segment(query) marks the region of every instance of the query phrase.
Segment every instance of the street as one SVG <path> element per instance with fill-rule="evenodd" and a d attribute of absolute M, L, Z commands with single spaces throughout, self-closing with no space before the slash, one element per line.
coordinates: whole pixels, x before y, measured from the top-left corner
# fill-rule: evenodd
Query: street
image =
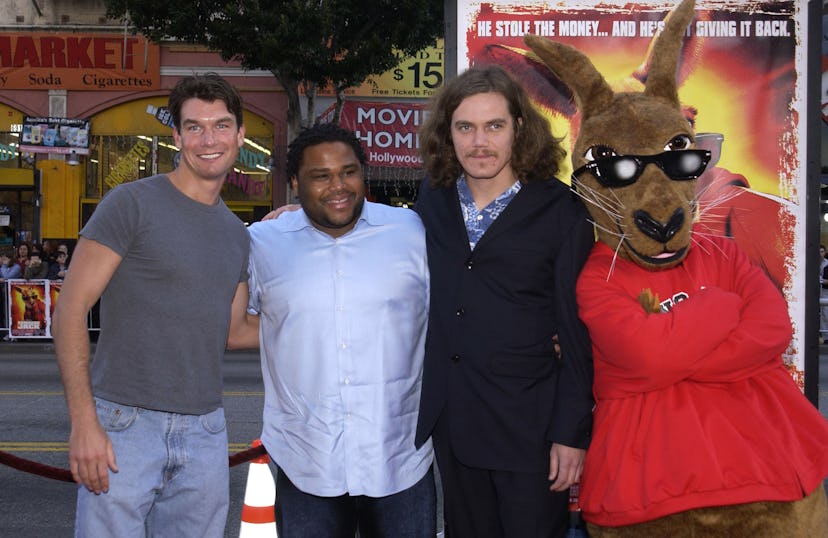
<path fill-rule="evenodd" d="M 69 426 L 61 383 L 51 344 L 43 343 L 18 342 L 0 345 L 0 451 L 60 469 L 68 469 L 67 445 Z M 38 476 L 0 465 L 0 536 L 18 538 L 59 538 L 73 536 L 75 485 Z M 224 364 L 224 399 L 231 455 L 244 450 L 260 435 L 263 394 L 258 353 L 244 352 L 228 352 Z M 230 507 L 225 536 L 238 537 L 248 469 L 248 463 L 230 468 Z M 821 346 L 820 363 L 819 403 L 822 414 L 828 416 L 828 346 Z"/>
<path fill-rule="evenodd" d="M 0 355 L 0 450 L 18 457 L 61 469 L 68 469 L 67 447 L 69 424 L 59 373 L 50 343 L 15 342 L 1 345 Z M 74 484 L 53 480 L 0 465 L 0 536 L 18 538 L 59 538 L 73 536 L 76 489 Z M 258 353 L 232 352 L 226 355 L 224 373 L 224 400 L 231 454 L 246 450 L 261 433 L 261 415 L 263 396 Z M 230 508 L 225 535 L 230 538 L 239 536 L 240 519 L 249 465 L 244 463 L 230 468 Z"/>

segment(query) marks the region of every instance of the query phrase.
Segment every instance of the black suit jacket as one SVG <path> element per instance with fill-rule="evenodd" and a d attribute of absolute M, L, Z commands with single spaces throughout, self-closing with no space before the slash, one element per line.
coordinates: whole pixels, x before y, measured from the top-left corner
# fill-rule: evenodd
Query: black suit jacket
<path fill-rule="evenodd" d="M 591 347 L 586 329 L 577 316 L 575 282 L 595 239 L 584 205 L 561 181 L 554 180 L 525 184 L 471 251 L 455 186 L 434 189 L 423 182 L 415 208 L 425 224 L 431 283 L 430 312 L 417 435 L 418 447 L 430 436 L 441 413 L 448 412 L 450 439 L 435 438 L 434 442 L 449 442 L 461 463 L 478 468 L 528 472 L 548 472 L 548 452 L 551 442 L 586 449 L 591 428 L 592 394 L 592 370 Z M 558 334 L 563 357 L 557 359 L 552 338 Z"/>

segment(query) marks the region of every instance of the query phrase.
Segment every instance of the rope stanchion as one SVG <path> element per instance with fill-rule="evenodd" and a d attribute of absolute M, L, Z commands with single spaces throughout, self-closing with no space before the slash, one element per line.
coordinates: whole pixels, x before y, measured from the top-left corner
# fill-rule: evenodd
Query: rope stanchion
<path fill-rule="evenodd" d="M 10 467 L 14 469 L 43 477 L 65 482 L 74 483 L 71 472 L 67 469 L 50 466 L 26 459 L 15 456 L 7 452 L 0 451 L 0 464 Z M 228 457 L 228 464 L 230 468 L 263 456 L 267 454 L 266 450 L 263 445 L 258 445 L 232 455 Z"/>
<path fill-rule="evenodd" d="M 0 451 L 0 464 L 2 464 L 21 471 L 40 476 L 66 482 L 74 482 L 71 473 L 68 469 L 64 469 L 45 465 L 40 463 L 18 457 L 6 452 Z"/>
<path fill-rule="evenodd" d="M 249 462 L 253 459 L 268 455 L 264 445 L 259 444 L 248 449 L 237 453 L 229 457 L 229 465 L 231 468 L 240 464 Z"/>

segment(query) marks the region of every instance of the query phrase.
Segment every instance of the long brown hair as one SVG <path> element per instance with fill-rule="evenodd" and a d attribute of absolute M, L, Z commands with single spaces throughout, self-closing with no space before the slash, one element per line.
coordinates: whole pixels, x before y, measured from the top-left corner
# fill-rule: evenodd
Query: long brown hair
<path fill-rule="evenodd" d="M 447 83 L 432 99 L 429 114 L 419 132 L 421 157 L 432 186 L 441 187 L 452 185 L 463 172 L 453 146 L 451 136 L 451 120 L 454 112 L 465 98 L 482 93 L 499 93 L 506 99 L 516 130 L 511 165 L 516 177 L 522 182 L 545 181 L 555 176 L 560 170 L 560 162 L 567 155 L 560 141 L 552 136 L 548 122 L 534 107 L 524 89 L 503 69 L 494 64 L 480 67 L 473 67 Z"/>

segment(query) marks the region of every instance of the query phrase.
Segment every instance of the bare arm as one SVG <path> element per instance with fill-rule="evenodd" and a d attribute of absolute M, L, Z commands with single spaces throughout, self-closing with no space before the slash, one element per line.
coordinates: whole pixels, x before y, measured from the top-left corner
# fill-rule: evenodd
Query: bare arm
<path fill-rule="evenodd" d="M 96 493 L 108 491 L 108 468 L 117 473 L 116 457 L 109 439 L 98 421 L 89 378 L 90 351 L 87 322 L 87 314 L 100 296 L 123 258 L 104 245 L 81 237 L 73 257 L 72 271 L 68 273 L 61 289 L 60 298 L 56 305 L 51 328 L 71 423 L 71 429 L 69 443 L 70 469 L 75 480 Z"/>
<path fill-rule="evenodd" d="M 238 285 L 231 307 L 230 329 L 228 334 L 227 349 L 244 349 L 259 348 L 258 332 L 259 328 L 259 316 L 247 313 L 248 297 L 248 286 L 246 282 L 243 282 Z"/>

